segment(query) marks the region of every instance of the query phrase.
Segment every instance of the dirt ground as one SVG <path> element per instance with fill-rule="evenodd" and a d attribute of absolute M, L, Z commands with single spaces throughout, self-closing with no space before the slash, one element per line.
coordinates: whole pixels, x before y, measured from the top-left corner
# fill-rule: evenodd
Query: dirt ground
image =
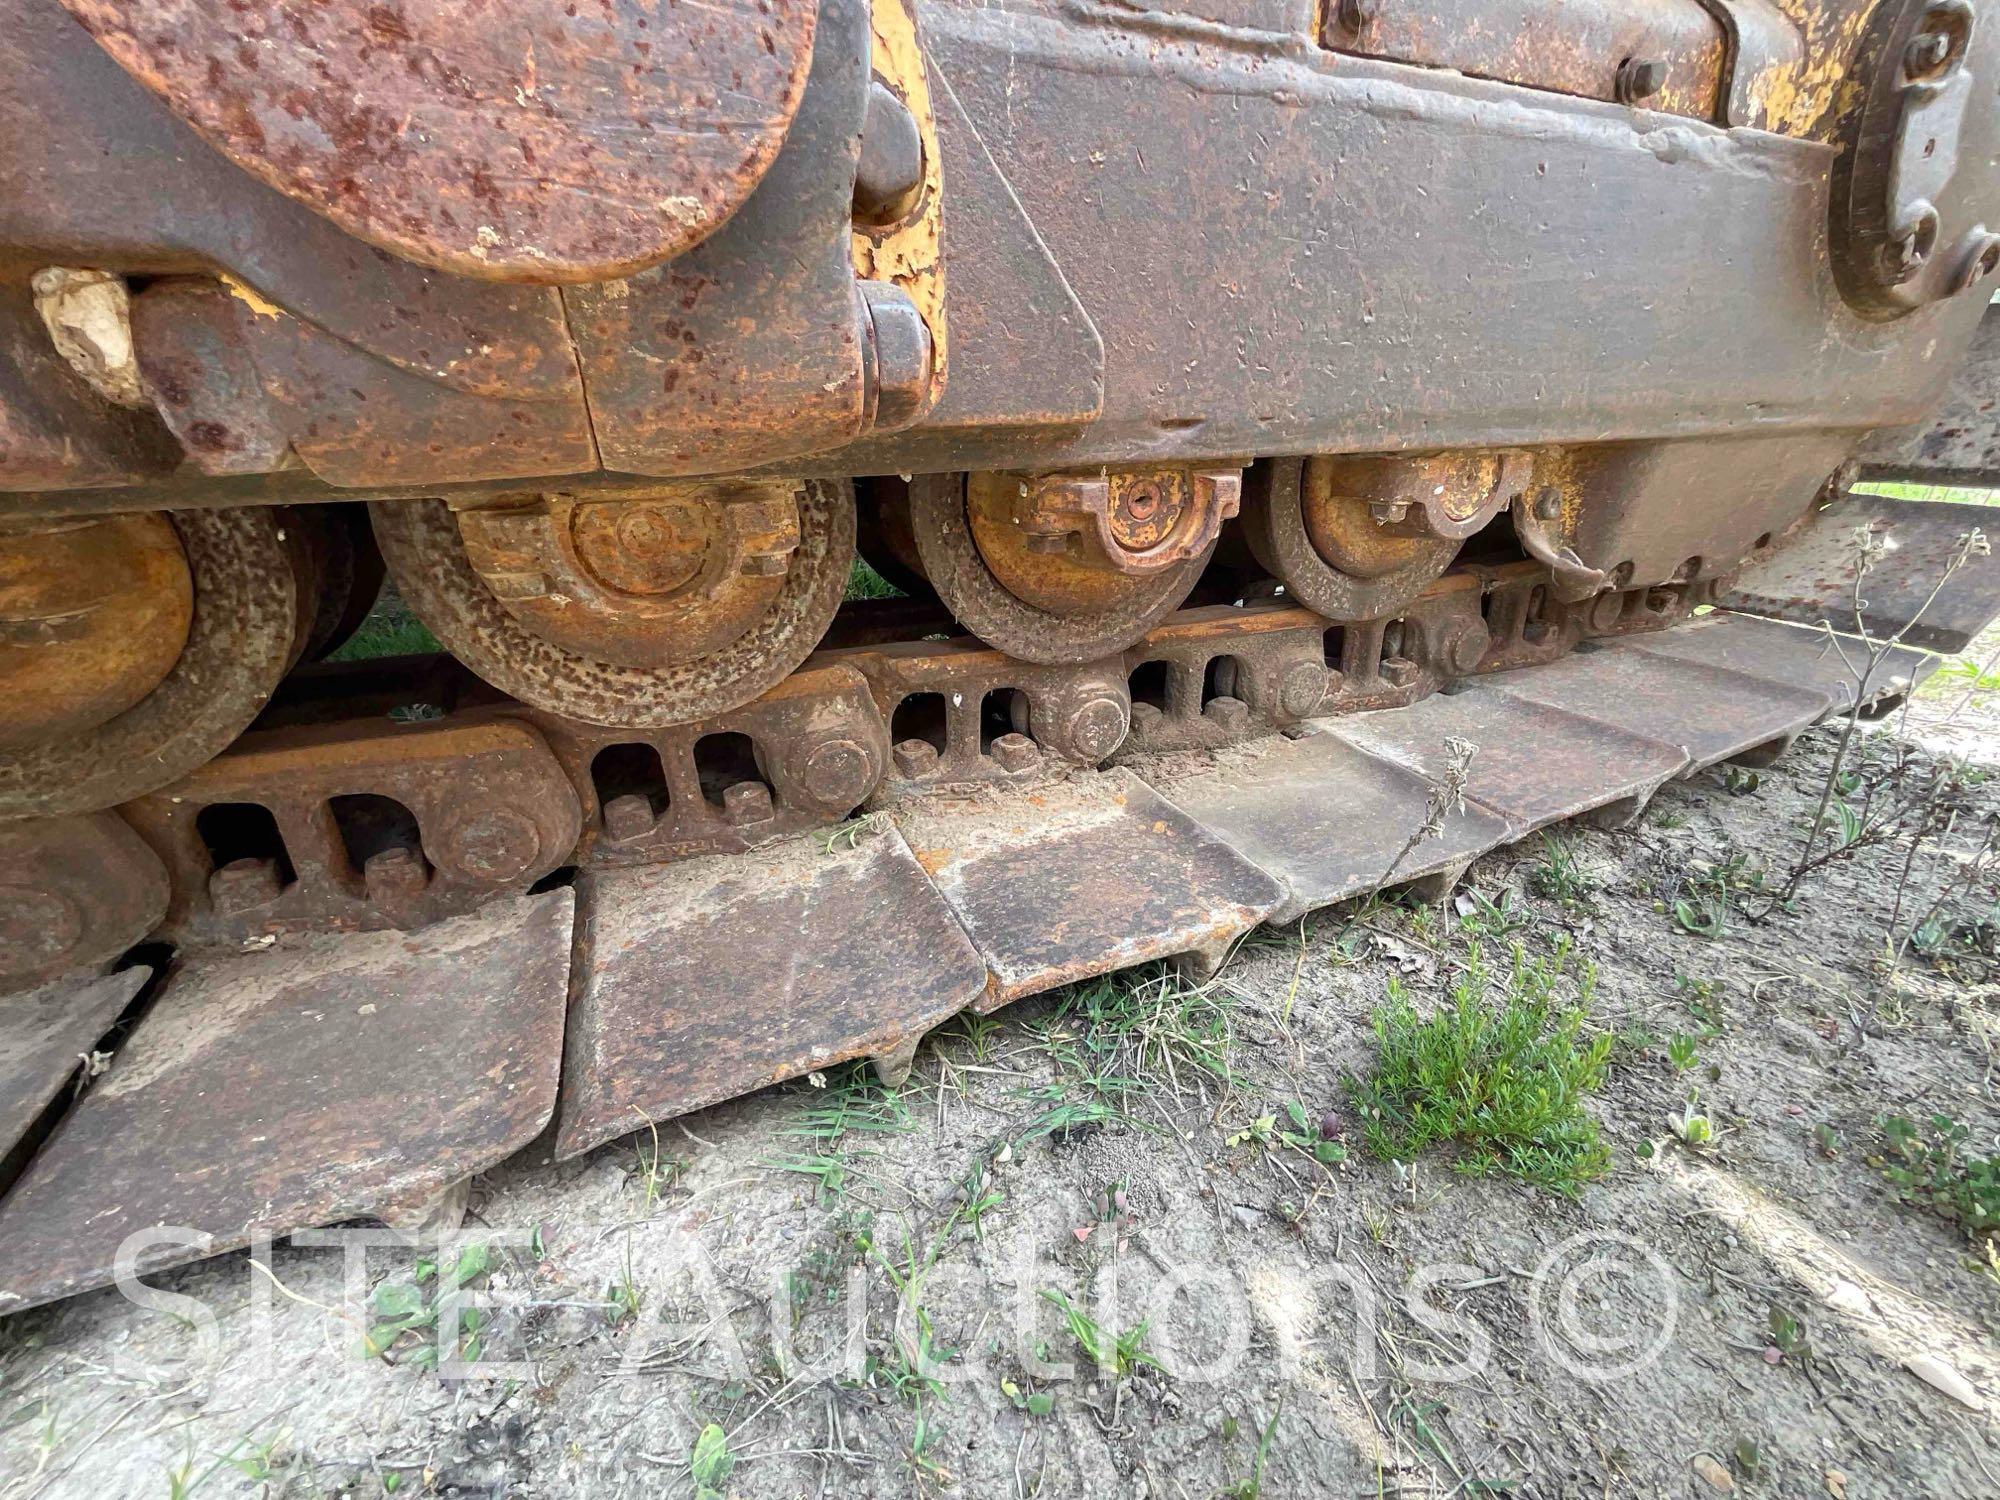
<path fill-rule="evenodd" d="M 1448 905 L 1331 912 L 1253 938 L 1203 994 L 1162 976 L 1038 999 L 933 1034 L 897 1095 L 848 1070 L 734 1101 L 557 1167 L 536 1151 L 475 1183 L 467 1231 L 485 1250 L 276 1246 L 266 1275 L 241 1254 L 162 1277 L 151 1308 L 109 1291 L 0 1321 L 0 1496 L 374 1495 L 1083 1496 L 1674 1496 L 1991 1497 L 2000 1494 L 2000 1282 L 1953 1223 L 1901 1200 L 1879 1168 L 1883 1114 L 1952 1115 L 1986 1154 L 2000 1134 L 1991 897 L 1945 903 L 1917 946 L 1887 965 L 1884 934 L 1901 885 L 1906 929 L 1955 865 L 1926 844 L 1903 879 L 1908 843 L 1874 846 L 1811 877 L 1791 910 L 1766 910 L 1824 782 L 1837 730 L 1822 727 L 1755 779 L 1719 767 L 1663 789 L 1637 828 L 1539 837 L 1481 861 Z M 1448 1155 L 1402 1167 L 1364 1152 L 1345 1079 L 1371 1065 L 1370 1015 L 1394 980 L 1425 1006 L 1461 971 L 1476 940 L 1494 966 L 1568 947 L 1566 994 L 1592 970 L 1591 1024 L 1615 1038 L 1608 1080 L 1590 1104 L 1612 1153 L 1609 1173 L 1572 1197 L 1454 1171 Z M 1966 694 L 1964 672 L 1926 688 L 1903 727 L 1924 767 L 1945 752 L 2000 769 L 2000 693 Z M 1091 1368 L 1057 1296 L 1114 1337 L 1144 1324 L 1128 1374 Z M 1999 777 L 1971 789 L 1946 847 L 2000 814 Z M 472 1324 L 430 1314 L 453 1273 L 485 1296 Z M 1718 1135 L 1691 1148 L 1668 1123 L 1693 1094 Z M 1894 718 L 1868 731 L 1865 765 L 1884 765 Z"/>

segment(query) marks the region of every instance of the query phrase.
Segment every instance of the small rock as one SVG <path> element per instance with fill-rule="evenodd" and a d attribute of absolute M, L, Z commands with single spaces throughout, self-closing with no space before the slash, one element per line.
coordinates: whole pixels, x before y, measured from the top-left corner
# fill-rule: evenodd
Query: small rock
<path fill-rule="evenodd" d="M 1262 1211 L 1250 1205 L 1231 1204 L 1231 1213 L 1238 1223 L 1247 1230 L 1254 1230 L 1262 1224 L 1265 1216 Z"/>
<path fill-rule="evenodd" d="M 1855 1283 L 1845 1280 L 1837 1280 L 1826 1294 L 1823 1300 L 1828 1307 L 1854 1317 L 1868 1318 L 1875 1316 L 1875 1308 L 1867 1293 Z"/>
<path fill-rule="evenodd" d="M 1948 1363 L 1933 1355 L 1920 1355 L 1906 1361 L 1905 1366 L 1909 1371 L 1930 1386 L 1971 1409 L 1982 1410 L 1983 1404 L 1974 1386 Z"/>
<path fill-rule="evenodd" d="M 1847 1478 L 1842 1470 L 1830 1469 L 1825 1473 L 1825 1487 L 1834 1500 L 1847 1500 L 1846 1493 Z"/>
<path fill-rule="evenodd" d="M 1733 1477 L 1723 1465 L 1707 1454 L 1700 1454 L 1693 1459 L 1691 1466 L 1696 1474 L 1711 1488 L 1721 1493 L 1733 1493 L 1736 1487 Z"/>

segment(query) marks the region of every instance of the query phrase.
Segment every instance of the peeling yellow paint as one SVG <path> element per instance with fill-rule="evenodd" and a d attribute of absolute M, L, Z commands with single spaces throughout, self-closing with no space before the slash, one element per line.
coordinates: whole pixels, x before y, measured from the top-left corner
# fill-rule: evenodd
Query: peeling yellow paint
<path fill-rule="evenodd" d="M 276 319 L 285 316 L 283 309 L 270 302 L 245 283 L 227 273 L 221 273 L 220 280 L 229 293 L 247 306 L 256 317 Z"/>

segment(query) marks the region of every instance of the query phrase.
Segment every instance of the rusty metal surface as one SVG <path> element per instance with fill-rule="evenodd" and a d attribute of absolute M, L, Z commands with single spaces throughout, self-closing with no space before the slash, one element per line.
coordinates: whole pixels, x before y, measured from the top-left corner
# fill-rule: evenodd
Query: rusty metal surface
<path fill-rule="evenodd" d="M 565 889 L 496 906 L 416 933 L 343 934 L 257 952 L 180 962 L 103 1075 L 72 1108 L 0 1206 L 0 1311 L 12 1311 L 112 1282 L 122 1241 L 135 1232 L 169 1226 L 187 1235 L 136 1254 L 138 1275 L 245 1245 L 255 1238 L 362 1216 L 401 1218 L 530 1143 L 556 1105 L 574 902 Z"/>
<path fill-rule="evenodd" d="M 1906 316 L 1926 304 L 1950 298 L 1985 306 L 2000 268 L 2000 233 L 1992 230 L 1993 173 L 2000 137 L 1991 103 L 1995 73 L 2000 70 L 2000 41 L 1991 25 L 1975 26 L 1976 8 L 1966 0 L 1888 0 L 1875 8 L 1858 48 L 1841 120 L 1845 148 L 1832 167 L 1828 247 L 1834 276 L 1844 298 L 1863 317 L 1884 320 Z"/>
<path fill-rule="evenodd" d="M 1420 5 L 1370 4 L 1363 0 L 1335 0 L 1326 7 L 1322 42 L 1338 50 L 1457 71 L 1510 83 L 1704 119 L 1716 118 L 1728 58 L 1723 31 L 1701 0 L 1453 0 L 1424 0 Z"/>
<path fill-rule="evenodd" d="M 146 274 L 227 273 L 268 303 L 293 310 L 317 326 L 411 372 L 469 393 L 529 397 L 579 385 L 556 290 L 444 276 L 356 240 L 324 218 L 246 174 L 208 146 L 157 97 L 126 74 L 54 0 L 0 0 L 0 64 L 14 81 L 0 106 L 0 262 L 93 266 Z"/>
<path fill-rule="evenodd" d="M 0 990 L 36 983 L 113 959 L 146 936 L 165 913 L 170 893 L 168 872 L 150 848 L 113 812 L 0 822 Z"/>
<path fill-rule="evenodd" d="M 1719 611 L 1674 630 L 1631 641 L 1633 649 L 1717 666 L 1777 683 L 1826 692 L 1837 710 L 1852 706 L 1867 662 L 1867 651 L 1854 637 L 1839 637 L 1822 630 L 1741 613 Z M 1891 647 L 1867 680 L 1867 695 L 1871 702 L 1903 693 L 1919 682 L 1935 666 L 1937 658 L 1913 649 Z"/>
<path fill-rule="evenodd" d="M 1253 468 L 1244 496 L 1243 534 L 1257 560 L 1301 603 L 1333 621 L 1377 620 L 1395 612 L 1444 571 L 1459 548 L 1457 540 L 1435 537 L 1385 536 L 1364 501 L 1335 488 L 1353 464 L 1317 459 L 1276 459 Z"/>
<path fill-rule="evenodd" d="M 194 583 L 194 611 L 185 647 L 163 681 L 135 705 L 79 736 L 0 752 L 0 820 L 93 811 L 162 786 L 212 757 L 249 724 L 291 662 L 298 626 L 297 589 L 278 514 L 268 509 L 178 513 L 172 518 Z"/>
<path fill-rule="evenodd" d="M 1967 550 L 1966 540 L 1975 530 L 1993 541 L 2000 530 L 1994 509 L 1978 505 L 1906 500 L 1850 493 L 1816 512 L 1775 551 L 1741 570 L 1716 602 L 1729 608 L 1808 625 L 1826 624 L 1851 635 L 1863 627 L 1878 640 L 1900 635 L 1906 644 L 1949 653 L 1960 651 L 2000 612 L 2000 557 Z M 1862 576 L 1862 544 L 1856 532 L 1867 531 L 1870 549 L 1883 548 Z"/>
<path fill-rule="evenodd" d="M 81 1069 L 88 1057 L 151 977 L 151 969 L 140 966 L 101 976 L 55 981 L 30 990 L 0 995 L 0 1162 L 4 1162 Z"/>
<path fill-rule="evenodd" d="M 802 91 L 815 26 L 812 0 L 682 6 L 650 0 L 615 0 L 585 12 L 556 0 L 415 0 L 400 6 L 329 0 L 303 8 L 276 0 L 253 0 L 221 8 L 195 0 L 62 0 L 103 47 L 238 165 L 362 238 L 410 259 L 464 276 L 535 281 L 593 280 L 631 272 L 693 247 L 741 205 L 775 155 Z"/>
<path fill-rule="evenodd" d="M 912 804 L 897 813 L 903 835 L 970 937 L 993 975 L 976 1008 L 987 1011 L 1050 987 L 1163 957 L 1191 955 L 1197 963 L 1212 963 L 1283 898 L 1276 883 L 1128 772 L 1112 769 L 1030 789 L 995 788 L 961 800 L 944 793 Z"/>
<path fill-rule="evenodd" d="M 1102 416 L 1081 433 L 1039 431 L 1033 467 L 1258 454 L 1495 447 L 1772 430 L 1853 430 L 1915 415 L 1941 390 L 1978 310 L 1954 304 L 1937 320 L 1938 343 L 1863 330 L 1825 294 L 1824 265 L 1809 249 L 1824 237 L 1828 148 L 1813 142 L 1616 115 L 1600 104 L 1343 55 L 1296 56 L 1278 38 L 1171 39 L 1108 7 L 1073 25 L 1056 5 L 1024 0 L 1003 10 L 939 0 L 924 11 L 928 51 L 1106 349 Z M 878 473 L 1009 467 L 1021 433 L 944 427 L 952 397 L 902 440 L 863 443 L 844 464 Z M 1838 84 L 1834 78 L 1793 81 L 1792 98 L 1812 113 Z M 962 307 L 955 307 L 955 382 L 974 357 Z M 1655 153 L 1663 129 L 1695 131 L 1671 164 Z M 1333 161 L 1367 164 L 1355 174 L 1327 174 Z M 1729 480 L 1739 501 L 1755 500 L 1757 487 Z M 1190 305 L 1227 309 L 1223 316 L 1189 317 Z"/>
<path fill-rule="evenodd" d="M 799 542 L 778 591 L 753 625 L 724 646 L 692 660 L 651 667 L 628 666 L 587 656 L 543 636 L 508 609 L 473 568 L 454 514 L 442 501 L 384 502 L 372 507 L 376 538 L 401 593 L 442 644 L 494 686 L 538 707 L 593 723 L 654 727 L 694 721 L 749 701 L 775 685 L 810 654 L 837 611 L 855 553 L 854 491 L 847 482 L 813 481 L 799 487 Z"/>
<path fill-rule="evenodd" d="M 1850 451 L 1852 434 L 1817 434 L 1781 438 L 1755 437 L 1703 442 L 1599 444 L 1538 453 L 1530 491 L 1540 515 L 1548 516 L 1557 538 L 1571 547 L 1586 567 L 1606 573 L 1617 588 L 1714 579 L 1769 542 L 1802 516 Z"/>
<path fill-rule="evenodd" d="M 1628 800 L 1645 801 L 1661 783 L 1686 769 L 1686 753 L 1616 726 L 1536 704 L 1495 690 L 1484 680 L 1458 693 L 1433 697 L 1407 709 L 1328 721 L 1325 729 L 1361 749 L 1395 760 L 1433 783 L 1441 780 L 1449 757 L 1447 740 L 1460 739 L 1474 746 L 1465 795 L 1502 816 L 1516 838 L 1550 822 Z"/>
<path fill-rule="evenodd" d="M 1124 674 L 1116 658 L 1062 669 L 1021 662 L 963 636 L 942 641 L 904 640 L 827 650 L 814 659 L 855 669 L 868 681 L 880 719 L 894 741 L 884 796 L 893 800 L 914 791 L 1008 777 L 1041 768 L 1043 753 L 1075 764 L 1095 764 L 1113 752 L 1128 732 L 1129 704 Z M 996 761 L 988 699 L 997 711 L 1003 703 L 1008 731 L 1029 738 L 1032 756 L 1012 746 L 1014 772 Z"/>
<path fill-rule="evenodd" d="M 895 828 L 881 822 L 828 849 L 821 840 L 801 838 L 746 856 L 699 860 L 661 869 L 589 872 L 580 882 L 579 983 L 571 1013 L 557 1156 L 568 1157 L 661 1120 L 847 1059 L 892 1052 L 983 995 L 987 969 Z"/>
<path fill-rule="evenodd" d="M 1314 909 L 1457 867 L 1513 837 L 1506 819 L 1474 803 L 1444 818 L 1436 835 L 1416 838 L 1426 819 L 1431 783 L 1397 761 L 1367 752 L 1331 734 L 1312 734 L 1299 739 L 1279 738 L 1216 753 L 1206 764 L 1176 756 L 1139 774 L 1163 796 L 1282 884 L 1286 896 L 1264 918 L 1274 924 L 1292 921 Z"/>
<path fill-rule="evenodd" d="M 1834 696 L 1823 689 L 1753 677 L 1692 661 L 1638 650 L 1628 643 L 1609 645 L 1537 667 L 1488 677 L 1482 685 L 1517 698 L 1613 725 L 1681 750 L 1687 757 L 1690 772 L 1774 741 L 1788 739 L 1835 708 Z"/>
<path fill-rule="evenodd" d="M 156 514 L 0 528 L 0 750 L 79 733 L 131 708 L 164 679 L 185 647 L 193 606 L 193 587 L 182 548 L 168 520 Z"/>
<path fill-rule="evenodd" d="M 569 860 L 582 824 L 578 798 L 552 751 L 533 728 L 516 720 L 472 718 L 453 722 L 399 724 L 386 719 L 251 733 L 226 753 L 168 788 L 125 805 L 121 813 L 166 863 L 173 877 L 174 899 L 161 931 L 183 945 L 235 944 L 276 934 L 333 929 L 413 928 L 468 910 L 526 886 Z M 239 820 L 235 829 L 219 833 L 210 809 Z M 240 821 L 247 806 L 269 815 L 247 830 Z"/>
<path fill-rule="evenodd" d="M 583 805 L 583 835 L 575 860 L 594 866 L 629 865 L 740 851 L 837 821 L 863 802 L 882 776 L 890 757 L 886 729 L 863 676 L 847 665 L 806 666 L 751 703 L 690 725 L 642 729 L 599 727 L 532 710 L 525 715 L 546 737 Z M 718 736 L 737 740 L 742 756 L 710 761 L 705 752 Z"/>
<path fill-rule="evenodd" d="M 986 504 L 1010 505 L 1019 481 L 1007 483 L 1005 496 L 994 496 L 998 475 L 919 475 L 910 482 L 910 511 L 915 544 L 927 581 L 961 624 L 989 644 L 1020 660 L 1049 665 L 1075 665 L 1119 652 L 1168 615 L 1194 587 L 1214 550 L 1213 537 L 1201 552 L 1139 577 L 1070 564 L 1083 578 L 1072 583 L 1079 597 L 1060 609 L 1046 608 L 1010 590 L 1006 581 L 1006 555 L 983 552 L 974 515 Z M 1015 561 L 1023 565 L 1047 564 L 1056 572 L 1066 560 L 1031 556 L 1024 551 Z"/>
<path fill-rule="evenodd" d="M 820 0 L 810 77 L 783 149 L 757 191 L 723 229 L 684 255 L 629 280 L 565 289 L 603 462 L 608 468 L 657 475 L 716 473 L 837 445 L 861 434 L 866 408 L 864 361 L 866 311 L 857 293 L 852 254 L 852 183 L 869 88 L 869 18 L 862 0 Z"/>
<path fill-rule="evenodd" d="M 1919 426 L 1887 429 L 1871 436 L 1857 454 L 1864 476 L 1972 486 L 2000 486 L 2000 311 L 1990 306 L 1980 322 L 1968 356 L 1933 413 Z"/>
<path fill-rule="evenodd" d="M 237 320 L 261 378 L 263 403 L 220 408 L 206 417 L 225 425 L 241 422 L 257 431 L 275 424 L 307 467 L 331 485 L 353 487 L 553 476 L 596 467 L 596 453 L 581 387 L 573 383 L 525 396 L 466 392 L 385 361 L 298 318 L 217 291 Z"/>

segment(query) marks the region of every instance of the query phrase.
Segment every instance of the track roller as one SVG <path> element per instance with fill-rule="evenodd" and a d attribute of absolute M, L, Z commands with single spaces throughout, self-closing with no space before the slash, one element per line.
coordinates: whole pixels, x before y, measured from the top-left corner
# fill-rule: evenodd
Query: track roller
<path fill-rule="evenodd" d="M 1236 514 L 1240 490 L 1238 471 L 1145 470 L 1027 475 L 999 473 L 918 477 L 909 485 L 910 529 L 925 576 L 955 617 L 980 639 L 1017 659 L 1051 666 L 1096 660 L 1130 646 L 1188 597 L 1215 547 L 1222 521 Z"/>
<path fill-rule="evenodd" d="M 377 541 L 404 600 L 446 648 L 496 687 L 534 706 L 599 725 L 660 727 L 715 715 L 755 699 L 790 673 L 814 650 L 838 608 L 856 549 L 853 489 L 846 481 L 729 481 L 616 500 L 584 500 L 552 494 L 516 504 L 455 511 L 442 501 L 379 502 L 371 506 Z"/>
<path fill-rule="evenodd" d="M 293 660 L 300 627 L 300 554 L 285 542 L 283 517 L 270 510 L 244 508 L 17 525 L 0 531 L 0 741 L 0 820 L 55 816 L 101 810 L 171 782 L 214 756 L 249 725 Z"/>
<path fill-rule="evenodd" d="M 1243 506 L 1243 532 L 1257 558 L 1300 604 L 1338 622 L 1373 620 L 1396 614 L 1447 568 L 1463 543 L 1524 491 L 1533 468 L 1527 454 L 1508 450 L 1427 455 L 1340 456 L 1276 461 L 1253 470 Z"/>

